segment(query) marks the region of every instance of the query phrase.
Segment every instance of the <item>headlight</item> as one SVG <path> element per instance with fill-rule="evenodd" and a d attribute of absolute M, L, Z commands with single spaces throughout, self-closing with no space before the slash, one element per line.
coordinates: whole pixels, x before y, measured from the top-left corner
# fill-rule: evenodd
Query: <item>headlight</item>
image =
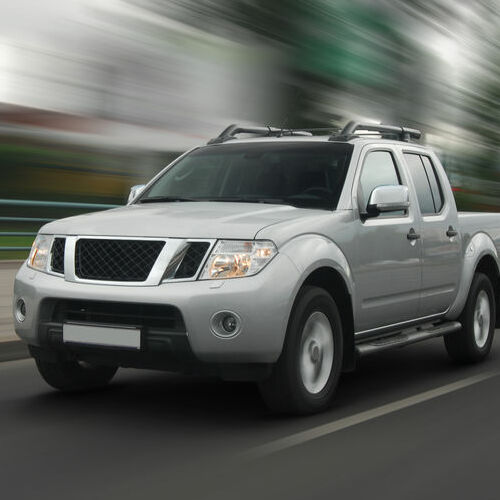
<path fill-rule="evenodd" d="M 267 265 L 277 253 L 277 249 L 273 242 L 269 241 L 254 241 L 220 240 L 214 248 L 201 274 L 200 279 L 217 279 L 234 278 L 255 275 Z"/>
<path fill-rule="evenodd" d="M 49 256 L 50 258 L 50 252 L 53 240 L 53 236 L 43 235 L 38 235 L 33 243 L 31 251 L 28 260 L 28 266 L 34 269 L 42 271 L 46 271 L 48 266 Z"/>

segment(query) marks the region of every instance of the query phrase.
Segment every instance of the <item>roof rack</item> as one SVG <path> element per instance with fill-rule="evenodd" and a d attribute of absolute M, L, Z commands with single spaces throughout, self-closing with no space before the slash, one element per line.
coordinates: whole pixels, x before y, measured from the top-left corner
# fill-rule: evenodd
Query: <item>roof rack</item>
<path fill-rule="evenodd" d="M 209 140 L 207 144 L 219 144 L 236 138 L 240 134 L 250 134 L 259 137 L 307 136 L 312 136 L 316 133 L 323 133 L 330 136 L 329 141 L 345 141 L 372 135 L 379 135 L 383 137 L 393 137 L 397 140 L 408 142 L 412 139 L 419 139 L 421 136 L 421 131 L 406 127 L 368 123 L 359 123 L 351 120 L 342 130 L 338 130 L 334 127 L 324 128 L 311 128 L 297 129 L 273 127 L 268 126 L 252 127 L 240 126 L 236 124 L 232 124 L 225 129 L 216 137 Z"/>
<path fill-rule="evenodd" d="M 335 130 L 335 127 L 327 128 L 296 129 L 273 127 L 268 126 L 264 127 L 250 127 L 240 126 L 236 124 L 232 124 L 225 129 L 216 137 L 208 141 L 208 144 L 219 144 L 236 138 L 237 135 L 242 134 L 250 134 L 262 137 L 302 136 L 312 136 L 314 132 L 324 132 L 330 134 Z"/>
<path fill-rule="evenodd" d="M 329 140 L 332 141 L 343 141 L 361 137 L 368 135 L 395 136 L 397 140 L 408 142 L 412 139 L 419 139 L 422 135 L 420 130 L 406 127 L 368 123 L 359 123 L 351 120 L 342 130 L 339 135 L 332 135 Z M 356 131 L 369 132 L 367 133 L 356 134 Z"/>

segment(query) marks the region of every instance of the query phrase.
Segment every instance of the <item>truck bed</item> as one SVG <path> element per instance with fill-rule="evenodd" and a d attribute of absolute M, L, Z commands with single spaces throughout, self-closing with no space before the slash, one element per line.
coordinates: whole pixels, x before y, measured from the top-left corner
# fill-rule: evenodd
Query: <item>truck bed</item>
<path fill-rule="evenodd" d="M 500 213 L 468 212 L 458 212 L 459 225 L 462 235 L 464 246 L 465 247 L 473 235 L 479 232 L 484 232 L 490 236 L 494 242 L 497 250 L 500 254 Z"/>

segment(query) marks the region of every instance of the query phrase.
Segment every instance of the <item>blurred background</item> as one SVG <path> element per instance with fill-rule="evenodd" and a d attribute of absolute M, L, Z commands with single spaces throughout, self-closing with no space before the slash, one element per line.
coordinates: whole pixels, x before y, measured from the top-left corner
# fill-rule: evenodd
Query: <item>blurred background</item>
<path fill-rule="evenodd" d="M 206 141 L 231 123 L 253 123 L 290 127 L 344 125 L 349 119 L 367 119 L 422 128 L 426 143 L 435 148 L 449 174 L 460 210 L 500 210 L 500 0 L 376 0 L 61 0 L 19 0 L 3 3 L 0 19 L 0 225 L 0 260 L 25 257 L 35 231 L 47 220 L 124 203 L 131 185 L 142 183 L 186 149 Z"/>

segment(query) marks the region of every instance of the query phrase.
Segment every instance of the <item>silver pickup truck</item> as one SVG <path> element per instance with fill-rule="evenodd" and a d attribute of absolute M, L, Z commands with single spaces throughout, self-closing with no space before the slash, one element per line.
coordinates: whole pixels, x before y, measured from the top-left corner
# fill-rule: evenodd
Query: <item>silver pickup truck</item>
<path fill-rule="evenodd" d="M 133 187 L 128 206 L 52 222 L 41 228 L 29 257 L 17 274 L 13 309 L 17 334 L 26 342 L 43 378 L 53 387 L 66 391 L 92 388 L 108 383 L 120 366 L 208 374 L 228 379 L 257 381 L 266 402 L 273 410 L 308 414 L 328 407 L 342 371 L 354 370 L 357 357 L 443 335 L 450 358 L 458 362 L 478 362 L 488 354 L 499 317 L 500 218 L 498 214 L 458 213 L 450 185 L 436 154 L 412 140 L 421 137 L 418 130 L 394 126 L 350 123 L 338 133 L 230 126 L 208 144 L 183 154 L 146 185 Z"/>

